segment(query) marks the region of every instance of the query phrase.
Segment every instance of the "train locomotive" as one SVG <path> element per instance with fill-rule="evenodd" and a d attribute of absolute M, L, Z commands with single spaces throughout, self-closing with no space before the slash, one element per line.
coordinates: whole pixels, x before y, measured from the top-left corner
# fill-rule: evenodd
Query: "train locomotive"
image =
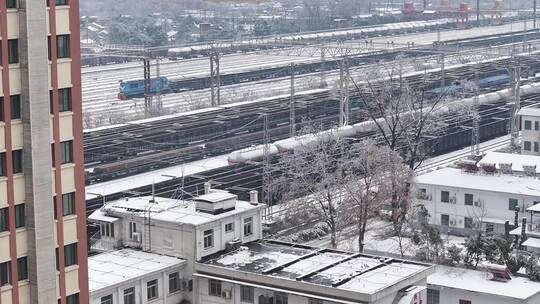
<path fill-rule="evenodd" d="M 139 80 L 120 81 L 118 99 L 125 100 L 138 97 L 142 97 L 146 94 L 145 85 L 145 81 L 141 79 L 137 79 Z M 167 77 L 160 77 L 158 78 L 152 78 L 150 81 L 150 87 L 149 92 L 150 94 L 165 93 L 169 93 L 170 91 L 169 81 Z"/>

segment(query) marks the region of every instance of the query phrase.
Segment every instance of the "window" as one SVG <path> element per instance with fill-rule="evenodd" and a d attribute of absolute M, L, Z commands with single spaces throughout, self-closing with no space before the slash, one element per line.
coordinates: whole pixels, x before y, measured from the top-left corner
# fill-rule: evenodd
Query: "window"
<path fill-rule="evenodd" d="M 513 198 L 510 198 L 509 201 L 509 210 L 514 211 L 518 209 L 518 200 Z"/>
<path fill-rule="evenodd" d="M 524 150 L 529 151 L 531 151 L 531 142 L 529 141 L 524 141 Z"/>
<path fill-rule="evenodd" d="M 62 204 L 63 216 L 65 216 L 75 214 L 75 194 L 76 193 L 72 192 L 71 193 L 63 194 L 62 197 Z"/>
<path fill-rule="evenodd" d="M 539 121 L 535 121 L 534 124 L 534 129 L 535 131 L 539 131 L 540 129 L 540 123 Z"/>
<path fill-rule="evenodd" d="M 534 148 L 534 152 L 539 152 L 539 143 L 538 142 L 534 142 L 534 146 L 533 144 Z"/>
<path fill-rule="evenodd" d="M 100 228 L 101 236 L 110 237 L 114 237 L 114 223 L 101 223 Z"/>
<path fill-rule="evenodd" d="M 68 0 L 55 0 L 55 5 L 59 6 L 60 5 L 68 5 Z"/>
<path fill-rule="evenodd" d="M 151 300 L 159 298 L 158 297 L 158 282 L 156 278 L 155 280 L 148 281 L 147 284 L 147 300 Z"/>
<path fill-rule="evenodd" d="M 287 294 L 283 293 L 276 292 L 275 295 L 275 304 L 288 304 L 288 298 Z"/>
<path fill-rule="evenodd" d="M 210 248 L 213 247 L 214 242 L 213 237 L 213 229 L 208 230 L 204 231 L 203 235 L 204 249 Z"/>
<path fill-rule="evenodd" d="M 64 141 L 66 142 L 61 142 L 61 164 L 73 163 L 73 148 L 72 141 Z"/>
<path fill-rule="evenodd" d="M 130 222 L 129 225 L 129 238 L 133 240 L 134 239 L 134 235 L 137 231 L 136 223 L 134 222 Z"/>
<path fill-rule="evenodd" d="M 222 297 L 221 296 L 221 292 L 222 288 L 221 281 L 210 279 L 209 282 L 209 292 L 208 290 L 209 295 Z"/>
<path fill-rule="evenodd" d="M 441 202 L 448 203 L 449 203 L 449 192 L 447 191 L 441 191 Z"/>
<path fill-rule="evenodd" d="M 324 304 L 322 300 L 318 299 L 309 299 L 308 302 L 308 304 Z"/>
<path fill-rule="evenodd" d="M 113 304 L 113 300 L 112 295 L 106 295 L 108 296 L 101 297 L 101 302 L 99 303 L 104 304 Z"/>
<path fill-rule="evenodd" d="M 26 216 L 25 211 L 25 204 L 19 204 L 15 206 L 15 224 L 16 228 L 20 228 L 25 226 L 25 220 Z"/>
<path fill-rule="evenodd" d="M 532 130 L 532 121 L 528 120 L 525 120 L 524 123 L 524 129 L 527 130 Z"/>
<path fill-rule="evenodd" d="M 18 40 L 16 39 L 9 39 L 8 42 L 8 63 L 11 64 L 15 64 L 19 62 L 19 55 Z"/>
<path fill-rule="evenodd" d="M 253 287 L 245 286 L 241 286 L 241 301 L 246 302 L 253 303 L 254 301 L 254 289 Z"/>
<path fill-rule="evenodd" d="M 22 155 L 22 150 L 13 150 L 12 153 L 13 169 L 13 173 L 15 174 L 22 173 L 23 168 L 22 167 L 23 156 Z"/>
<path fill-rule="evenodd" d="M 473 303 L 469 300 L 464 300 L 460 299 L 459 302 L 459 304 L 470 304 Z"/>
<path fill-rule="evenodd" d="M 439 290 L 431 289 L 427 289 L 427 304 L 439 304 L 440 302 L 440 292 Z"/>
<path fill-rule="evenodd" d="M 169 274 L 169 293 L 173 293 L 176 292 L 180 290 L 180 280 L 178 271 L 173 273 Z"/>
<path fill-rule="evenodd" d="M 0 263 L 0 286 L 2 286 L 7 285 L 11 283 L 10 278 L 10 262 L 8 261 L 9 262 Z"/>
<path fill-rule="evenodd" d="M 244 219 L 244 236 L 249 236 L 253 234 L 253 218 L 251 217 Z"/>
<path fill-rule="evenodd" d="M 8 231 L 9 227 L 9 222 L 8 209 L 7 207 L 5 208 L 1 208 L 0 211 L 0 232 Z"/>
<path fill-rule="evenodd" d="M 70 56 L 70 49 L 69 42 L 70 44 L 70 39 L 69 35 L 59 35 L 55 38 L 57 38 L 57 58 L 69 58 Z"/>
<path fill-rule="evenodd" d="M 465 205 L 473 205 L 473 194 L 465 194 L 464 198 L 465 200 Z"/>
<path fill-rule="evenodd" d="M 71 88 L 66 88 L 62 89 L 59 89 L 58 92 L 59 112 L 71 111 L 72 107 L 72 99 Z"/>
<path fill-rule="evenodd" d="M 490 233 L 494 232 L 494 224 L 492 223 L 486 223 L 485 230 L 486 228 L 486 233 Z"/>
<path fill-rule="evenodd" d="M 0 176 L 7 176 L 7 169 L 6 158 L 6 154 L 7 153 L 4 152 L 0 153 Z"/>
<path fill-rule="evenodd" d="M 76 294 L 70 295 L 66 297 L 66 304 L 78 304 L 79 302 L 79 295 L 78 293 Z"/>
<path fill-rule="evenodd" d="M 18 1 L 16 0 L 7 0 L 6 5 L 7 8 L 10 9 L 16 9 L 17 7 Z"/>
<path fill-rule="evenodd" d="M 0 119 L 1 121 L 5 121 L 4 113 L 4 109 L 2 108 L 4 108 L 3 104 L 4 106 L 4 98 L 2 97 L 0 97 Z"/>
<path fill-rule="evenodd" d="M 21 119 L 21 100 L 20 95 L 11 95 L 10 97 L 11 119 Z"/>
<path fill-rule="evenodd" d="M 233 232 L 234 226 L 235 225 L 231 222 L 232 223 L 227 223 L 225 226 L 225 231 L 226 233 L 231 232 Z"/>
<path fill-rule="evenodd" d="M 77 243 L 72 243 L 74 244 L 65 245 L 64 248 L 64 263 L 66 267 L 69 266 L 77 264 Z"/>
<path fill-rule="evenodd" d="M 449 215 L 442 214 L 441 217 L 441 226 L 443 226 L 448 227 L 449 225 Z"/>
<path fill-rule="evenodd" d="M 472 229 L 473 227 L 473 218 L 465 217 L 464 222 L 464 227 L 467 229 Z"/>
<path fill-rule="evenodd" d="M 135 304 L 135 288 L 133 287 L 129 288 L 124 290 L 124 299 L 123 304 Z"/>
<path fill-rule="evenodd" d="M 28 279 L 28 270 L 27 257 L 22 257 L 17 259 L 17 265 L 18 277 L 18 281 L 22 281 Z"/>

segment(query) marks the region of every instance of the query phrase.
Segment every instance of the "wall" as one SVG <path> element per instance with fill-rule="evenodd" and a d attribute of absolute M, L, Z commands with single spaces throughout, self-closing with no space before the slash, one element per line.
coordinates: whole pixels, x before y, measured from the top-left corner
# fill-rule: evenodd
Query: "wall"
<path fill-rule="evenodd" d="M 523 302 L 519 300 L 505 297 L 497 296 L 492 295 L 483 293 L 471 292 L 460 289 L 456 289 L 452 288 L 435 286 L 428 286 L 429 289 L 436 289 L 440 290 L 440 300 L 439 304 L 458 304 L 460 299 L 468 300 L 475 304 L 534 304 L 539 303 L 540 299 L 540 296 L 533 297 Z"/>
<path fill-rule="evenodd" d="M 534 142 L 538 142 L 540 146 L 540 132 L 534 129 L 535 122 L 538 122 L 540 125 L 540 117 L 530 116 L 522 116 L 521 121 L 521 133 L 522 137 L 521 144 L 521 150 L 522 154 L 531 155 L 540 155 L 540 150 L 537 152 L 534 151 Z M 531 142 L 531 150 L 529 151 L 524 150 L 524 144 L 525 140 Z M 531 121 L 531 130 L 525 130 L 525 121 L 527 120 Z"/>
<path fill-rule="evenodd" d="M 152 273 L 133 280 L 122 282 L 122 284 L 116 285 L 97 291 L 90 293 L 90 304 L 101 304 L 101 297 L 109 295 L 113 295 L 113 303 L 123 303 L 123 296 L 124 290 L 135 286 L 136 304 L 155 303 L 174 304 L 178 304 L 184 299 L 191 298 L 188 294 L 188 290 L 177 291 L 171 294 L 168 293 L 169 288 L 168 275 L 175 272 L 180 272 L 180 277 L 187 279 L 181 267 L 175 267 L 156 273 Z M 146 283 L 154 279 L 158 279 L 158 298 L 150 301 L 147 300 L 147 290 Z"/>

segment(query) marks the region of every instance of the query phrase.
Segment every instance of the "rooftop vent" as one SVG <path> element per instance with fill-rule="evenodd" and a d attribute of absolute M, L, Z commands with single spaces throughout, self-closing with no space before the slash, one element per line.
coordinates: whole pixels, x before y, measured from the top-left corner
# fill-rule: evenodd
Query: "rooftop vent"
<path fill-rule="evenodd" d="M 464 160 L 460 162 L 459 161 L 458 165 L 460 168 L 466 172 L 476 172 L 478 171 L 478 167 L 475 161 L 471 160 Z"/>
<path fill-rule="evenodd" d="M 512 163 L 499 163 L 499 167 L 502 173 L 507 174 L 511 174 L 512 172 Z"/>
<path fill-rule="evenodd" d="M 198 197 L 193 200 L 195 202 L 196 210 L 202 212 L 213 214 L 218 214 L 226 212 L 235 209 L 237 199 L 237 195 L 235 195 L 225 191 L 219 191 L 215 191 Z"/>
<path fill-rule="evenodd" d="M 250 203 L 253 205 L 257 205 L 258 203 L 258 191 L 254 190 L 253 190 L 249 192 L 250 196 Z"/>
<path fill-rule="evenodd" d="M 510 280 L 511 280 L 510 272 L 507 266 L 506 265 L 502 265 L 487 263 L 483 264 L 483 265 L 488 273 L 489 274 L 488 278 L 493 281 L 506 282 Z"/>
<path fill-rule="evenodd" d="M 493 174 L 497 172 L 496 165 L 492 163 L 483 163 L 479 166 L 481 166 L 483 172 L 489 174 Z"/>

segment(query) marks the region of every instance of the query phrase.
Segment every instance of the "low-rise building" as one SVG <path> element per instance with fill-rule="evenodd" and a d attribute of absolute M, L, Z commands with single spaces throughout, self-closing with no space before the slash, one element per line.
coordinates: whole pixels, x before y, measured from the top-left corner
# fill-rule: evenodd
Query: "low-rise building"
<path fill-rule="evenodd" d="M 248 244 L 232 252 L 222 253 L 207 257 L 195 265 L 195 303 L 207 303 L 224 304 L 228 303 L 293 304 L 338 303 L 342 304 L 365 303 L 396 304 L 425 303 L 426 285 L 426 277 L 433 273 L 435 267 L 427 264 L 364 254 L 312 247 L 272 241 L 262 241 Z"/>
<path fill-rule="evenodd" d="M 492 280 L 492 276 L 488 271 L 482 270 L 474 270 L 443 266 L 436 266 L 436 272 L 428 277 L 427 304 L 533 304 L 540 303 L 540 283 L 531 281 L 529 279 L 521 277 L 513 277 L 509 280 L 505 281 Z"/>
<path fill-rule="evenodd" d="M 88 258 L 89 276 L 90 304 L 137 303 L 177 303 L 190 298 L 192 283 L 189 279 L 184 277 L 184 268 L 187 262 L 183 259 L 131 249 L 123 249 L 93 256 Z"/>
<path fill-rule="evenodd" d="M 518 210 L 520 218 L 526 215 L 526 209 L 540 201 L 540 181 L 537 177 L 524 174 L 517 174 L 513 172 L 503 173 L 503 170 L 497 170 L 494 164 L 482 169 L 483 164 L 479 168 L 471 170 L 456 168 L 445 168 L 427 173 L 416 177 L 415 186 L 418 193 L 416 203 L 425 206 L 430 216 L 430 223 L 441 227 L 450 233 L 462 235 L 467 235 L 472 229 L 481 225 L 485 230 L 497 233 L 505 233 L 505 223 L 508 219 L 513 225 L 516 210 Z M 508 154 L 507 162 L 511 162 L 513 154 Z"/>

